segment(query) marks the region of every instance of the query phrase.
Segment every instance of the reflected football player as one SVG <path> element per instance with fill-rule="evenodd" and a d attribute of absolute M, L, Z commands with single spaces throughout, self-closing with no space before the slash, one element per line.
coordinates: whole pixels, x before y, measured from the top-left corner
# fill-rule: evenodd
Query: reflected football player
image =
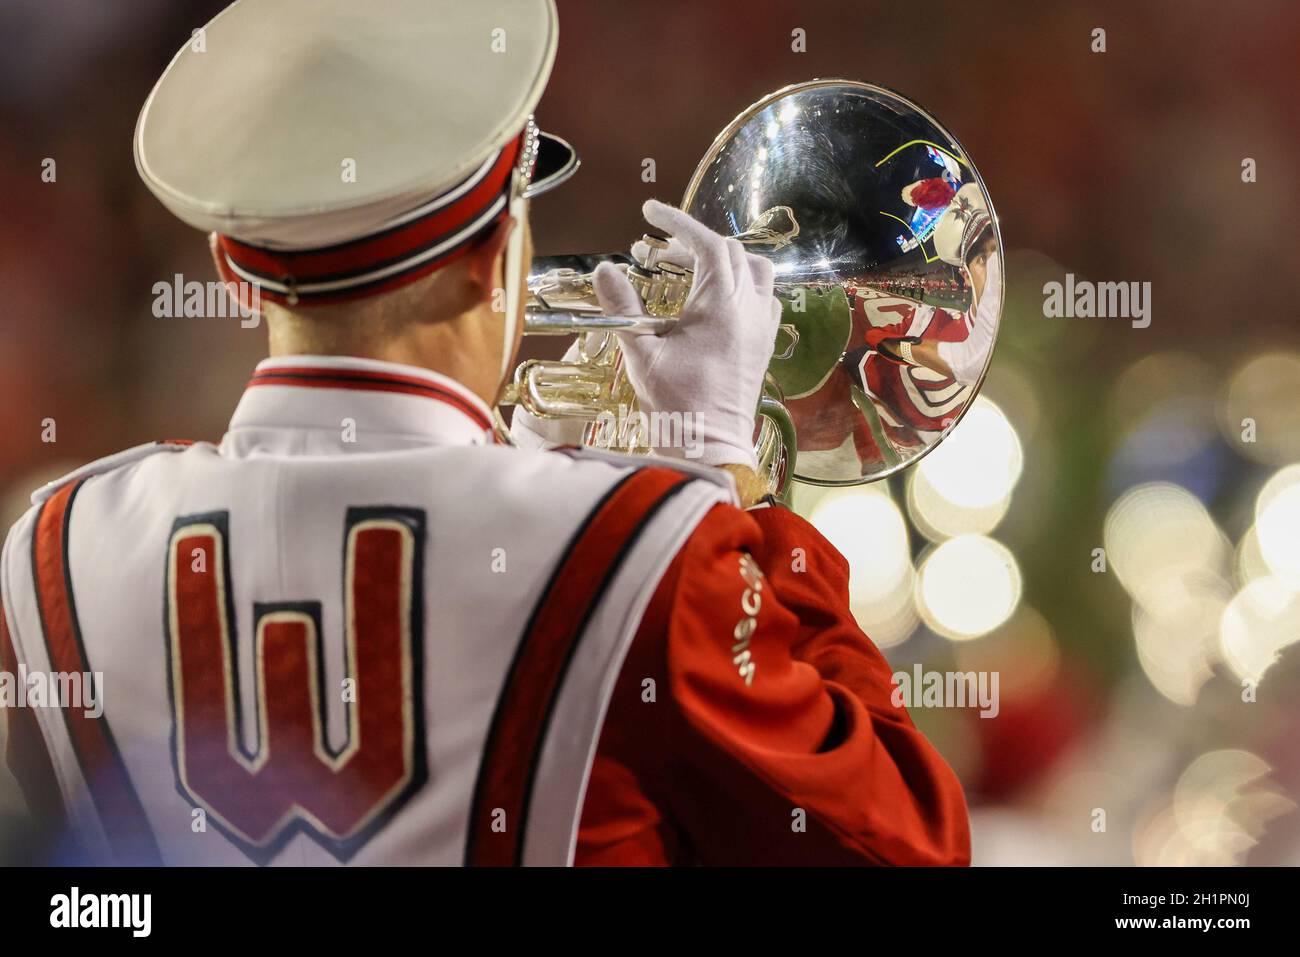
<path fill-rule="evenodd" d="M 872 400 L 890 442 L 897 448 L 916 448 L 933 443 L 968 403 L 973 385 L 977 385 L 992 348 L 1002 301 L 1001 262 L 991 217 L 978 185 L 970 182 L 954 192 L 944 179 L 916 182 L 903 191 L 903 201 L 914 205 L 938 202 L 943 208 L 932 238 L 937 258 L 959 268 L 972 297 L 971 306 L 962 313 L 868 287 L 850 290 L 855 336 L 861 335 L 864 344 L 844 355 L 843 366 L 855 386 Z"/>

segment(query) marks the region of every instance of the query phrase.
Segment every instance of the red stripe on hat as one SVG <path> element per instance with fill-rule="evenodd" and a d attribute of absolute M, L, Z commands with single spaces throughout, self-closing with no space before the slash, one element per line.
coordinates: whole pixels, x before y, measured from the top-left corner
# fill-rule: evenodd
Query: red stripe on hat
<path fill-rule="evenodd" d="M 507 190 L 525 138 L 521 135 L 506 145 L 483 178 L 456 200 L 408 222 L 367 236 L 335 245 L 305 250 L 275 250 L 251 245 L 228 236 L 217 236 L 217 257 L 223 278 L 231 282 L 243 279 L 224 262 L 225 256 L 242 271 L 269 281 L 297 287 L 363 277 L 367 273 L 394 265 L 452 238 L 483 216 Z M 506 216 L 505 210 L 470 235 L 461 237 L 456 245 L 441 254 L 381 279 L 320 293 L 297 288 L 298 301 L 306 305 L 350 300 L 397 288 L 440 268 L 464 254 L 467 244 Z M 289 302 L 290 296 L 262 286 L 261 297 L 278 302 Z M 421 202 L 423 206 L 437 199 L 436 195 Z"/>
<path fill-rule="evenodd" d="M 298 302 L 292 302 L 289 296 L 258 286 L 260 298 L 284 305 L 305 306 L 320 306 L 353 301 L 392 291 L 413 283 L 462 258 L 474 248 L 474 237 L 448 253 L 423 262 L 418 266 L 403 270 L 379 282 L 323 294 L 315 292 L 309 296 L 301 296 Z M 251 292 L 254 286 L 231 271 L 223 259 L 218 265 L 223 279 L 230 284 L 230 294 L 248 311 L 260 313 L 260 303 L 253 303 Z M 501 214 L 484 226 L 485 230 L 501 222 L 508 214 L 504 209 Z"/>

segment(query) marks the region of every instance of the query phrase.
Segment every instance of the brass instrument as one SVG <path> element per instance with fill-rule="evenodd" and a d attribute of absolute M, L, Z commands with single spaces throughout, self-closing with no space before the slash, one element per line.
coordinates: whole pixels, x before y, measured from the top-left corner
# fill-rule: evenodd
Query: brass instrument
<path fill-rule="evenodd" d="M 989 307 L 976 316 L 980 272 L 971 267 L 975 242 L 1001 250 L 997 219 L 978 174 L 957 141 L 923 109 L 885 88 L 847 80 L 817 80 L 781 89 L 752 105 L 724 129 L 699 163 L 680 206 L 702 222 L 774 261 L 782 321 L 756 414 L 755 445 L 760 472 L 774 493 L 785 497 L 793 479 L 819 485 L 851 485 L 880 479 L 912 464 L 950 432 L 982 384 L 1000 315 L 1002 288 L 987 290 Z M 540 419 L 583 422 L 583 443 L 623 452 L 648 452 L 645 420 L 622 366 L 616 333 L 663 335 L 671 330 L 691 288 L 692 271 L 662 258 L 667 242 L 647 235 L 639 262 L 624 254 L 537 258 L 531 271 L 525 334 L 579 336 L 566 361 L 531 360 L 520 363 L 506 398 Z M 866 329 L 898 319 L 897 331 L 920 343 L 940 315 L 950 338 L 977 322 L 993 322 L 972 377 L 900 361 L 865 342 Z M 591 274 L 600 261 L 619 262 L 646 305 L 646 316 L 605 316 L 592 290 Z"/>

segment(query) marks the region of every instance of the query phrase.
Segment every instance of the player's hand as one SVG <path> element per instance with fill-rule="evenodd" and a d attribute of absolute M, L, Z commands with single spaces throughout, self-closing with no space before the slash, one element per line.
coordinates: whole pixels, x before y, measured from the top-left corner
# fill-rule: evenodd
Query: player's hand
<path fill-rule="evenodd" d="M 753 438 L 756 411 L 765 372 L 771 359 L 782 309 L 774 294 L 774 269 L 770 260 L 748 253 L 740 242 L 717 234 L 682 211 L 653 200 L 642 207 L 647 222 L 673 237 L 664 259 L 695 269 L 694 284 L 675 328 L 663 336 L 619 334 L 630 381 L 646 412 L 689 415 L 697 442 L 685 442 L 694 459 L 708 465 L 737 464 L 756 468 Z M 592 281 L 601 306 L 608 314 L 642 315 L 645 307 L 625 274 L 611 263 L 599 266 Z M 655 450 L 673 457 L 686 457 L 686 449 L 662 447 Z M 661 429 L 658 433 L 676 434 L 685 430 Z"/>

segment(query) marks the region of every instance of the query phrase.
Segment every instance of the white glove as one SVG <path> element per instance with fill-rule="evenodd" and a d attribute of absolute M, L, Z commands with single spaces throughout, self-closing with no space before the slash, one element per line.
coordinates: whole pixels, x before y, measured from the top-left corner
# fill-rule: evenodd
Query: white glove
<path fill-rule="evenodd" d="M 991 353 L 1002 303 L 1002 284 L 1000 254 L 996 251 L 988 257 L 983 293 L 974 311 L 972 327 L 966 339 L 959 342 L 940 341 L 937 346 L 938 355 L 952 370 L 954 379 L 965 385 L 972 385 L 977 382 Z"/>
<path fill-rule="evenodd" d="M 719 235 L 680 210 L 651 199 L 642 208 L 647 222 L 673 237 L 665 258 L 695 269 L 694 283 L 675 328 L 663 336 L 618 334 L 629 378 L 645 413 L 688 416 L 696 441 L 684 443 L 695 460 L 707 465 L 738 464 L 757 467 L 753 444 L 755 416 L 765 372 L 771 359 L 782 310 L 774 294 L 774 267 L 768 259 L 748 253 L 740 242 Z M 643 315 L 645 307 L 624 273 L 612 263 L 601 263 L 593 278 L 594 290 L 605 313 L 612 315 Z M 662 446 L 655 450 L 665 456 L 686 458 L 687 449 Z M 659 437 L 667 438 L 687 430 L 659 428 Z"/>

